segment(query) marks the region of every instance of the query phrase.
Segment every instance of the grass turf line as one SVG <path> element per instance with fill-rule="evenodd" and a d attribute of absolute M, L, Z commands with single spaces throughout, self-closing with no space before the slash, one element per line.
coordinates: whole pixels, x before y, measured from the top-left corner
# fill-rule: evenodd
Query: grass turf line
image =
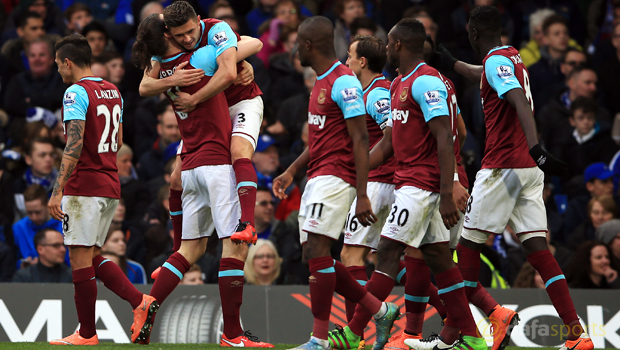
<path fill-rule="evenodd" d="M 222 349 L 218 344 L 174 344 L 152 343 L 148 346 L 144 346 L 133 344 L 124 344 L 102 343 L 96 346 L 91 349 L 128 349 L 132 348 L 136 349 L 153 350 L 179 349 L 182 350 L 209 350 Z M 18 343 L 0 342 L 0 350 L 20 350 L 31 349 L 35 350 L 44 349 L 59 349 L 59 346 L 54 346 L 44 342 L 30 343 Z M 508 346 L 507 350 L 527 349 L 538 350 L 556 350 L 559 348 L 553 347 L 521 348 L 513 346 Z M 293 348 L 299 344 L 275 344 L 275 350 L 283 350 Z M 369 345 L 366 349 L 370 349 Z"/>

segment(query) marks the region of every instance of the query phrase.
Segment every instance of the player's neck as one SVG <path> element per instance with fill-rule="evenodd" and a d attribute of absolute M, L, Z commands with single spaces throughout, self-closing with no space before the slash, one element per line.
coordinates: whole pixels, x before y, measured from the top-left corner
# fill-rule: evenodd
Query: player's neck
<path fill-rule="evenodd" d="M 481 48 L 481 53 L 483 58 L 486 57 L 491 50 L 495 48 L 503 46 L 501 40 L 501 38 L 496 38 L 490 40 L 486 42 L 481 43 L 480 50 Z"/>
<path fill-rule="evenodd" d="M 93 74 L 90 68 L 91 67 L 87 67 L 82 69 L 75 67 L 73 72 L 72 73 L 72 83 L 76 83 L 85 77 L 89 77 L 93 76 Z"/>
<path fill-rule="evenodd" d="M 334 56 L 334 58 L 326 58 L 322 57 L 320 58 L 319 58 L 311 65 L 312 69 L 316 72 L 317 76 L 320 76 L 324 74 L 335 64 L 337 60 Z"/>
<path fill-rule="evenodd" d="M 382 75 L 380 74 L 382 73 L 373 72 L 367 69 L 363 69 L 359 78 L 359 79 L 364 91 L 371 84 L 374 79 Z"/>
<path fill-rule="evenodd" d="M 401 57 L 400 61 L 399 70 L 400 75 L 405 75 L 412 71 L 412 70 L 420 64 L 424 60 L 420 57 L 418 56 L 410 56 L 406 57 Z"/>

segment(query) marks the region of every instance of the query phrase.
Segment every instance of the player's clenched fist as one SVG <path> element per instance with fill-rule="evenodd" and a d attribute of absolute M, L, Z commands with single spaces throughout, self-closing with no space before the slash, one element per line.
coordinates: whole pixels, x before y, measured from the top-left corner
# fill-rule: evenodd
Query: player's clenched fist
<path fill-rule="evenodd" d="M 449 229 L 457 224 L 460 218 L 457 206 L 454 200 L 453 196 L 448 196 L 442 195 L 440 201 L 440 207 L 439 209 L 443 222 L 447 229 Z"/>
<path fill-rule="evenodd" d="M 470 196 L 467 190 L 462 186 L 460 182 L 456 181 L 454 181 L 453 188 L 453 197 L 456 204 L 459 210 L 460 211 L 464 214 L 466 213 L 467 203 Z"/>
<path fill-rule="evenodd" d="M 48 207 L 50 214 L 53 218 L 57 220 L 62 221 L 65 215 L 65 214 L 61 209 L 62 194 L 57 194 L 59 195 L 53 195 L 48 202 Z"/>
<path fill-rule="evenodd" d="M 361 195 L 363 196 L 358 195 L 357 199 L 356 212 L 356 217 L 361 224 L 366 227 L 371 225 L 377 221 L 375 214 L 373 213 L 370 201 L 367 195 Z"/>

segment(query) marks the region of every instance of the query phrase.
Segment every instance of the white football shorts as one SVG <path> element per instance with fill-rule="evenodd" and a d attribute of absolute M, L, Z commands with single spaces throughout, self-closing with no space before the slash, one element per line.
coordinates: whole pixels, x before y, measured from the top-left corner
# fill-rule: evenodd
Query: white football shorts
<path fill-rule="evenodd" d="M 258 136 L 259 136 L 263 118 L 263 112 L 264 108 L 261 96 L 257 96 L 251 99 L 241 101 L 229 108 L 229 112 L 232 124 L 232 136 L 238 136 L 248 140 L 252 144 L 254 149 L 256 149 Z"/>
<path fill-rule="evenodd" d="M 63 226 L 64 240 L 65 245 L 70 246 L 83 246 L 88 247 L 93 246 L 102 247 L 107 236 L 119 199 L 103 197 L 77 196 L 63 196 L 61 203 L 61 208 L 66 215 L 62 222 Z"/>
<path fill-rule="evenodd" d="M 367 193 L 370 200 L 373 212 L 377 218 L 377 222 L 367 227 L 362 226 L 355 217 L 357 198 L 352 203 L 348 214 L 345 226 L 345 233 L 344 244 L 346 245 L 367 247 L 376 250 L 379 242 L 381 232 L 395 199 L 394 193 L 395 185 L 379 182 L 368 182 L 367 189 Z"/>

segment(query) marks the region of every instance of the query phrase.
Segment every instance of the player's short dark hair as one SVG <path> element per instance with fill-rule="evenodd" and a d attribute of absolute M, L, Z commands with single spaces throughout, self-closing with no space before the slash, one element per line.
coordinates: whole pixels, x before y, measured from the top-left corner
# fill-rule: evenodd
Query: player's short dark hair
<path fill-rule="evenodd" d="M 42 205 L 46 205 L 48 201 L 48 195 L 46 189 L 40 185 L 34 184 L 27 187 L 23 194 L 24 200 L 26 202 L 31 202 L 37 200 L 41 200 Z"/>
<path fill-rule="evenodd" d="M 104 24 L 96 20 L 93 20 L 82 29 L 82 33 L 81 33 L 85 38 L 89 32 L 99 32 L 103 33 L 106 43 L 108 39 L 109 39 L 107 31 Z"/>
<path fill-rule="evenodd" d="M 48 138 L 38 137 L 34 137 L 36 138 L 31 139 L 25 147 L 25 154 L 31 156 L 34 149 L 34 144 L 37 143 L 48 144 L 53 146 L 53 142 Z"/>
<path fill-rule="evenodd" d="M 197 15 L 194 9 L 188 2 L 184 1 L 176 1 L 171 4 L 164 9 L 164 19 L 166 27 L 170 28 L 182 26 L 192 19 L 197 21 Z"/>
<path fill-rule="evenodd" d="M 27 26 L 29 18 L 42 19 L 43 21 L 43 17 L 39 14 L 35 12 L 31 11 L 25 11 L 19 18 L 17 22 L 17 27 L 21 28 L 25 28 Z"/>
<path fill-rule="evenodd" d="M 350 30 L 351 34 L 355 34 L 360 29 L 366 29 L 370 31 L 374 34 L 377 30 L 378 28 L 376 24 L 371 18 L 363 16 L 364 17 L 359 17 L 353 20 L 353 21 L 350 26 Z"/>
<path fill-rule="evenodd" d="M 40 245 L 45 243 L 46 237 L 47 232 L 51 231 L 61 233 L 56 230 L 51 228 L 44 228 L 38 231 L 37 231 L 33 239 L 35 248 L 36 248 Z"/>
<path fill-rule="evenodd" d="M 542 31 L 545 36 L 548 32 L 549 27 L 555 24 L 561 24 L 568 28 L 568 23 L 565 17 L 561 15 L 557 14 L 555 14 L 548 17 L 543 21 L 542 27 Z"/>
<path fill-rule="evenodd" d="M 470 22 L 481 32 L 493 33 L 497 34 L 501 33 L 502 26 L 501 25 L 501 14 L 497 8 L 493 6 L 480 6 L 473 9 L 470 13 Z"/>
<path fill-rule="evenodd" d="M 156 56 L 164 56 L 168 47 L 168 42 L 164 35 L 166 28 L 164 21 L 161 19 L 160 14 L 151 14 L 141 22 L 138 28 L 135 42 L 132 48 L 132 63 L 143 70 L 145 68 L 150 71 L 151 67 L 151 57 Z"/>
<path fill-rule="evenodd" d="M 91 11 L 90 7 L 83 3 L 76 2 L 67 8 L 64 13 L 64 16 L 67 21 L 71 21 L 71 17 L 76 13 L 82 11 L 86 11 L 89 16 L 92 15 L 92 11 Z"/>
<path fill-rule="evenodd" d="M 396 30 L 392 32 L 396 39 L 401 41 L 403 45 L 408 51 L 421 53 L 423 50 L 423 46 L 426 36 L 426 31 L 423 25 L 419 20 L 412 18 L 403 18 L 394 27 Z"/>
<path fill-rule="evenodd" d="M 74 34 L 64 37 L 58 41 L 57 41 L 54 48 L 58 57 L 61 61 L 68 59 L 82 69 L 90 66 L 92 57 L 92 51 L 87 39 L 83 36 L 78 34 Z"/>
<path fill-rule="evenodd" d="M 356 53 L 357 57 L 365 57 L 368 63 L 368 68 L 373 72 L 379 73 L 382 72 L 387 60 L 387 52 L 385 43 L 379 38 L 375 36 L 361 36 L 357 35 L 351 42 L 351 44 L 357 41 Z"/>
<path fill-rule="evenodd" d="M 584 96 L 580 96 L 575 99 L 571 104 L 570 111 L 570 118 L 574 118 L 575 112 L 580 109 L 583 113 L 594 113 L 595 117 L 598 111 L 598 106 L 595 100 Z"/>

